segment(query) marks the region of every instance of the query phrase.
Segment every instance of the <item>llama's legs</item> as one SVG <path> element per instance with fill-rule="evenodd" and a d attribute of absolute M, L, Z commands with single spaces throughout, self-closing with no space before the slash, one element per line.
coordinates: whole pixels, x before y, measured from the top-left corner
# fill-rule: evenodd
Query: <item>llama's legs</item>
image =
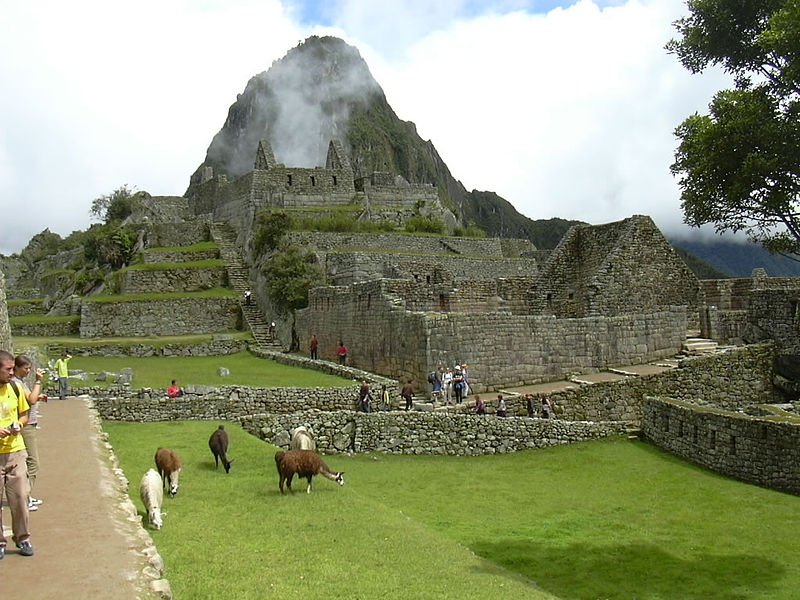
<path fill-rule="evenodd" d="M 285 478 L 283 474 L 280 474 L 279 479 L 279 487 L 281 494 L 284 494 L 284 486 Z"/>
<path fill-rule="evenodd" d="M 307 494 L 309 494 L 311 493 L 312 485 L 312 477 L 314 476 L 308 476 L 307 479 L 308 483 L 307 488 Z"/>
<path fill-rule="evenodd" d="M 289 491 L 293 493 L 293 491 L 291 487 L 291 485 L 294 474 L 289 474 L 286 481 L 286 487 L 287 487 Z"/>

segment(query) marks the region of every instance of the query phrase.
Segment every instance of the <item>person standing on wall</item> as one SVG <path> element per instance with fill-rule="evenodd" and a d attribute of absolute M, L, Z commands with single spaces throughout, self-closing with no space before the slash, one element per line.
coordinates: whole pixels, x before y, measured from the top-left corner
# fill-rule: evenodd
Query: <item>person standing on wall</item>
<path fill-rule="evenodd" d="M 347 363 L 348 350 L 344 345 L 343 341 L 340 340 L 339 345 L 337 349 L 337 354 L 340 365 L 346 365 Z"/>
<path fill-rule="evenodd" d="M 36 511 L 43 501 L 32 496 L 33 489 L 39 470 L 39 460 L 37 434 L 38 424 L 38 402 L 47 401 L 47 397 L 41 393 L 44 374 L 43 369 L 37 369 L 35 373 L 35 382 L 30 390 L 24 380 L 32 371 L 32 360 L 25 355 L 18 355 L 14 363 L 14 376 L 9 384 L 19 398 L 23 392 L 30 407 L 27 424 L 22 430 L 22 435 L 27 454 L 26 464 L 29 493 L 28 500 L 28 511 Z"/>
<path fill-rule="evenodd" d="M 381 387 L 380 395 L 382 410 L 387 413 L 390 410 L 391 406 L 389 392 L 386 386 L 386 384 L 382 384 Z"/>
<path fill-rule="evenodd" d="M 57 373 L 59 392 L 59 399 L 64 400 L 69 392 L 69 373 L 68 362 L 72 357 L 67 351 L 63 351 L 61 357 L 56 361 L 55 366 Z"/>
<path fill-rule="evenodd" d="M 412 407 L 413 403 L 413 399 L 414 391 L 413 381 L 409 380 L 402 388 L 401 393 L 401 397 L 405 399 L 405 411 L 410 411 Z"/>
<path fill-rule="evenodd" d="M 319 343 L 316 335 L 314 333 L 311 338 L 309 346 L 310 352 L 310 356 L 311 360 L 318 360 L 318 347 Z"/>
<path fill-rule="evenodd" d="M 497 398 L 498 400 L 498 407 L 496 413 L 498 417 L 507 417 L 507 407 L 506 402 L 502 394 L 498 394 Z"/>
<path fill-rule="evenodd" d="M 24 440 L 21 433 L 28 420 L 29 408 L 24 392 L 17 395 L 10 384 L 14 373 L 14 357 L 6 351 L 0 350 L 0 502 L 4 494 L 11 513 L 12 523 L 12 539 L 19 549 L 21 556 L 33 556 L 34 551 L 30 541 L 28 501 L 27 456 Z M 7 542 L 2 521 L 3 511 L 0 511 L 0 560 L 5 556 Z"/>

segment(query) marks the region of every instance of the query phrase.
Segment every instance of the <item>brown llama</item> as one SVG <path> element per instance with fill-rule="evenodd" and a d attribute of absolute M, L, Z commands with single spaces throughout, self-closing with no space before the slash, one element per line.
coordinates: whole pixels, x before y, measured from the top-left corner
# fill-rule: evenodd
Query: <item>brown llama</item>
<path fill-rule="evenodd" d="M 208 443 L 210 449 L 214 457 L 215 463 L 215 468 L 217 470 L 220 459 L 227 475 L 230 471 L 232 460 L 228 460 L 226 455 L 228 447 L 228 436 L 223 425 L 219 425 L 217 430 L 214 431 L 211 436 Z"/>
<path fill-rule="evenodd" d="M 178 491 L 179 483 L 179 475 L 182 468 L 182 464 L 180 459 L 174 451 L 164 448 L 158 448 L 155 457 L 155 463 L 159 474 L 162 478 L 164 489 L 169 485 L 169 495 L 174 498 Z"/>
<path fill-rule="evenodd" d="M 319 454 L 311 450 L 276 451 L 275 460 L 279 476 L 279 488 L 282 494 L 284 493 L 284 481 L 289 491 L 294 493 L 290 485 L 295 474 L 299 478 L 304 477 L 308 480 L 307 493 L 311 493 L 313 476 L 320 474 L 343 487 L 344 483 L 344 472 L 332 472 Z"/>

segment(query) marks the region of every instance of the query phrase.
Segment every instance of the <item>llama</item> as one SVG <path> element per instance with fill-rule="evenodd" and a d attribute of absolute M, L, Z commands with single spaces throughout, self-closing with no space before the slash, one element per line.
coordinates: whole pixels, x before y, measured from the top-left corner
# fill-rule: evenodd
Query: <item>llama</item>
<path fill-rule="evenodd" d="M 146 512 L 149 523 L 154 529 L 160 530 L 163 525 L 161 508 L 163 503 L 163 493 L 161 477 L 152 467 L 144 475 L 140 483 L 140 496 Z"/>
<path fill-rule="evenodd" d="M 311 429 L 304 426 L 299 426 L 291 431 L 290 450 L 309 450 L 316 451 L 316 446 Z"/>
<path fill-rule="evenodd" d="M 220 459 L 227 475 L 230 470 L 233 460 L 229 461 L 226 456 L 228 445 L 228 436 L 224 429 L 224 425 L 219 425 L 217 430 L 213 432 L 209 440 L 208 444 L 215 460 L 215 469 L 218 467 Z"/>
<path fill-rule="evenodd" d="M 179 475 L 182 468 L 182 463 L 178 456 L 171 450 L 164 448 L 158 448 L 155 457 L 155 461 L 158 472 L 163 480 L 163 486 L 166 490 L 169 483 L 169 495 L 174 498 L 178 491 L 179 483 Z"/>
<path fill-rule="evenodd" d="M 295 474 L 299 477 L 304 477 L 308 480 L 307 493 L 311 493 L 313 476 L 320 474 L 327 478 L 337 482 L 340 486 L 344 485 L 344 472 L 332 472 L 316 451 L 306 450 L 290 450 L 285 452 L 279 450 L 275 455 L 275 460 L 279 476 L 279 488 L 282 494 L 284 493 L 284 481 L 287 487 L 292 493 L 291 482 Z"/>

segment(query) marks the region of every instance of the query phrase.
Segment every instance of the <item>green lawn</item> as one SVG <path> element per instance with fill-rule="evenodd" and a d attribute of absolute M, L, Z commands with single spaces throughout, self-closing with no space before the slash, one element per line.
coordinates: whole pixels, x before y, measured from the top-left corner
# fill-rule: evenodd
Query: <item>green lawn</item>
<path fill-rule="evenodd" d="M 800 586 L 800 498 L 733 481 L 682 462 L 643 443 L 619 439 L 504 455 L 472 458 L 374 455 L 325 457 L 332 469 L 346 471 L 345 488 L 320 478 L 312 495 L 279 496 L 272 448 L 230 424 L 232 473 L 215 472 L 207 441 L 217 422 L 177 422 L 149 424 L 105 424 L 135 495 L 141 475 L 151 466 L 156 446 L 170 446 L 182 456 L 185 464 L 179 497 L 166 501 L 165 529 L 152 534 L 167 564 L 167 574 L 177 598 L 390 598 L 394 599 L 529 598 L 651 600 L 696 599 L 794 599 Z"/>
<path fill-rule="evenodd" d="M 124 368 L 132 368 L 134 372 L 133 387 L 166 388 L 172 379 L 176 379 L 183 387 L 190 384 L 215 386 L 226 385 L 242 385 L 256 387 L 344 387 L 353 385 L 352 381 L 313 370 L 284 365 L 271 360 L 258 358 L 248 352 L 223 356 L 197 357 L 149 357 L 141 358 L 123 357 L 75 356 L 70 360 L 69 367 L 93 373 L 104 371 L 118 373 Z M 72 386 L 91 385 L 108 385 L 90 381 L 82 383 L 72 379 Z M 224 377 L 218 375 L 218 367 L 226 367 L 231 375 Z"/>

